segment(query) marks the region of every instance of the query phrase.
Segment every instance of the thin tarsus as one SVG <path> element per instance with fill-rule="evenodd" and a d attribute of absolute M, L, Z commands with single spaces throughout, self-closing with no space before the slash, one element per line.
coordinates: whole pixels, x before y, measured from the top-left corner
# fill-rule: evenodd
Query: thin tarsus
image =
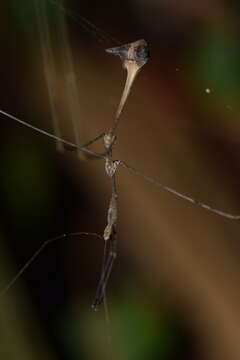
<path fill-rule="evenodd" d="M 105 296 L 106 286 L 107 284 L 112 271 L 113 266 L 117 255 L 117 244 L 116 233 L 114 230 L 111 236 L 107 241 L 108 243 L 109 241 L 109 248 L 105 258 L 106 258 L 104 266 L 102 271 L 100 280 L 98 284 L 95 297 L 92 304 L 92 309 L 96 311 L 103 301 Z"/>
<path fill-rule="evenodd" d="M 96 233 L 84 232 L 75 232 L 77 233 L 73 233 L 63 234 L 61 235 L 47 240 L 40 246 L 26 263 L 21 268 L 8 284 L 0 291 L 0 297 L 4 296 L 15 283 L 27 269 L 46 247 L 50 244 L 56 241 L 69 238 L 71 237 L 84 236 L 94 236 L 100 238 L 102 241 L 103 237 Z"/>
<path fill-rule="evenodd" d="M 212 207 L 207 204 L 204 203 L 191 197 L 177 191 L 163 184 L 159 181 L 151 177 L 146 175 L 138 170 L 130 166 L 125 162 L 123 161 L 119 161 L 119 165 L 120 165 L 125 168 L 129 171 L 138 176 L 143 178 L 147 181 L 163 189 L 163 190 L 168 192 L 191 203 L 208 211 L 216 214 L 222 217 L 224 217 L 233 220 L 238 220 L 240 219 L 240 215 L 236 215 L 219 210 Z"/>

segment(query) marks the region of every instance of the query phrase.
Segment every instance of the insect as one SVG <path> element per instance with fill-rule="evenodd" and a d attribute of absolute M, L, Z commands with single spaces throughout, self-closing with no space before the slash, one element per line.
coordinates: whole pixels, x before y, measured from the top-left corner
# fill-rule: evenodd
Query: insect
<path fill-rule="evenodd" d="M 67 236 L 71 237 L 80 235 L 85 236 L 96 236 L 104 240 L 106 246 L 102 272 L 100 278 L 95 297 L 92 304 L 93 309 L 96 310 L 103 301 L 108 280 L 110 276 L 116 256 L 117 238 L 117 234 L 118 206 L 117 202 L 118 196 L 116 181 L 116 173 L 120 166 L 151 183 L 176 196 L 193 204 L 203 208 L 222 217 L 234 220 L 240 220 L 240 215 L 235 215 L 212 207 L 187 195 L 181 193 L 167 186 L 147 175 L 127 164 L 127 162 L 113 158 L 113 149 L 116 142 L 116 133 L 121 115 L 134 81 L 141 68 L 145 65 L 149 57 L 148 47 L 146 41 L 142 39 L 134 42 L 107 49 L 108 53 L 119 56 L 122 62 L 124 68 L 127 72 L 127 77 L 124 89 L 115 115 L 113 119 L 113 123 L 109 130 L 83 145 L 79 145 L 79 141 L 75 144 L 69 141 L 62 139 L 56 130 L 57 136 L 29 124 L 17 117 L 1 109 L 0 114 L 51 138 L 59 144 L 64 144 L 69 150 L 77 150 L 79 154 L 83 154 L 92 158 L 102 159 L 105 163 L 105 170 L 107 175 L 111 180 L 112 191 L 107 212 L 107 224 L 102 235 L 88 232 L 84 232 L 65 234 L 49 240 L 44 243 L 36 252 L 33 256 L 19 272 L 16 276 L 3 290 L 1 294 L 5 294 L 9 289 L 48 244 L 59 239 Z M 93 142 L 103 138 L 104 146 L 104 152 L 98 153 L 93 151 L 88 148 Z M 91 24 L 89 22 L 85 22 L 86 26 Z M 99 31 L 96 27 L 94 31 Z"/>
<path fill-rule="evenodd" d="M 127 78 L 125 87 L 123 91 L 122 97 L 115 116 L 113 125 L 105 135 L 104 133 L 104 140 L 105 154 L 97 154 L 86 148 L 92 141 L 80 147 L 74 145 L 66 141 L 62 141 L 62 140 L 45 132 L 35 128 L 35 130 L 39 131 L 43 134 L 60 141 L 71 147 L 82 151 L 86 154 L 95 157 L 105 159 L 105 166 L 106 174 L 112 179 L 112 193 L 109 205 L 107 219 L 107 225 L 104 231 L 103 238 L 108 246 L 105 255 L 102 272 L 95 298 L 92 305 L 94 311 L 102 303 L 105 293 L 106 286 L 112 270 L 113 264 L 117 254 L 116 249 L 117 242 L 116 240 L 117 232 L 116 228 L 117 222 L 117 193 L 115 173 L 120 162 L 119 160 L 114 161 L 112 157 L 113 150 L 113 146 L 116 140 L 115 133 L 120 116 L 136 76 L 142 67 L 147 61 L 149 56 L 146 40 L 138 40 L 138 41 L 118 47 L 110 49 L 107 49 L 107 52 L 120 56 L 124 67 L 127 71 Z M 51 242 L 60 239 L 67 235 L 62 235 L 62 236 L 52 239 L 44 243 L 37 251 L 29 261 L 20 271 L 17 275 L 2 292 L 5 293 L 42 250 Z M 99 236 L 99 235 L 88 233 L 79 233 L 75 234 L 70 234 L 67 236 L 84 235 L 90 235 Z M 0 113 L 13 119 L 15 118 L 0 110 Z M 26 124 L 18 119 L 17 121 L 26 125 Z"/>
<path fill-rule="evenodd" d="M 8 290 L 10 288 L 42 251 L 44 249 L 49 245 L 61 239 L 70 239 L 79 237 L 82 240 L 89 240 L 89 244 L 94 248 L 93 253 L 95 250 L 95 243 L 104 244 L 104 251 L 102 273 L 98 275 L 98 271 L 93 271 L 90 265 L 93 259 L 87 254 L 84 256 L 89 260 L 87 271 L 83 273 L 95 274 L 101 278 L 97 284 L 98 279 L 94 279 L 93 289 L 90 290 L 91 293 L 90 298 L 94 296 L 95 286 L 97 287 L 95 296 L 92 302 L 92 307 L 95 311 L 99 307 L 104 300 L 106 289 L 113 292 L 114 286 L 119 290 L 118 284 L 116 284 L 116 273 L 111 275 L 112 269 L 115 269 L 116 249 L 118 241 L 119 242 L 124 245 L 124 237 L 121 236 L 121 228 L 119 225 L 126 217 L 126 213 L 122 209 L 121 197 L 126 193 L 127 193 L 121 185 L 121 172 L 126 179 L 130 178 L 130 174 L 128 172 L 132 173 L 133 182 L 138 182 L 138 177 L 140 177 L 148 182 L 161 188 L 165 191 L 172 193 L 173 197 L 173 204 L 175 196 L 179 197 L 181 201 L 176 201 L 177 206 L 184 207 L 184 201 L 189 202 L 189 207 L 190 211 L 195 212 L 193 205 L 201 207 L 206 210 L 206 216 L 204 211 L 199 210 L 199 213 L 208 218 L 210 222 L 218 221 L 214 214 L 219 215 L 224 219 L 235 220 L 239 220 L 239 215 L 236 215 L 216 209 L 196 200 L 190 196 L 185 195 L 180 192 L 175 190 L 175 187 L 181 191 L 181 185 L 178 178 L 177 183 L 179 185 L 173 185 L 174 189 L 167 186 L 163 185 L 153 177 L 146 175 L 141 171 L 134 168 L 128 165 L 129 158 L 123 154 L 116 157 L 117 150 L 124 148 L 124 140 L 121 136 L 121 132 L 124 128 L 127 136 L 128 134 L 128 130 L 131 126 L 131 121 L 134 120 L 134 116 L 129 109 L 131 110 L 131 105 L 134 104 L 134 95 L 137 102 L 139 98 L 139 105 L 141 109 L 141 98 L 137 92 L 144 84 L 144 75 L 151 71 L 151 63 L 149 64 L 141 70 L 140 77 L 134 85 L 132 89 L 133 97 L 128 98 L 129 90 L 132 84 L 132 80 L 136 74 L 140 71 L 136 65 L 136 59 L 131 57 L 134 52 L 134 46 L 127 44 L 123 46 L 114 42 L 112 42 L 109 47 L 110 47 L 105 55 L 108 61 L 116 62 L 116 70 L 120 72 L 119 77 L 123 83 L 121 86 L 117 83 L 116 87 L 119 91 L 119 96 L 115 100 L 115 106 L 110 113 L 109 127 L 108 127 L 94 140 L 101 142 L 102 146 L 99 151 L 92 151 L 91 145 L 92 140 L 82 146 L 81 144 L 81 140 L 74 139 L 74 141 L 62 141 L 58 136 L 68 139 L 68 135 L 57 134 L 57 131 L 53 136 L 43 130 L 45 127 L 41 127 L 40 132 L 48 137 L 51 136 L 53 140 L 57 145 L 64 144 L 63 149 L 76 151 L 81 160 L 81 156 L 90 162 L 94 168 L 95 163 L 106 177 L 108 185 L 105 206 L 105 211 L 101 211 L 101 217 L 104 222 L 100 231 L 96 233 L 91 233 L 95 230 L 94 215 L 93 218 L 93 222 L 86 224 L 78 224 L 75 230 L 79 229 L 79 233 L 73 233 L 61 235 L 46 241 L 20 271 L 17 275 L 8 285 L 1 294 L 5 294 Z M 1 110 L 1 119 L 3 126 L 5 122 L 11 123 L 10 120 L 19 121 L 19 117 L 25 120 L 25 115 L 20 115 L 22 111 L 16 110 L 5 111 L 4 107 L 0 106 Z M 136 214 L 138 210 L 140 212 L 142 221 L 146 223 L 146 228 L 151 222 L 151 217 L 150 220 L 143 203 L 141 205 L 141 199 L 146 199 L 146 195 L 143 190 L 140 195 L 140 201 L 136 200 Z M 140 168 L 148 174 L 151 170 L 144 170 L 146 164 L 147 168 L 147 162 L 140 165 L 142 153 L 133 145 L 131 150 L 132 154 L 136 153 L 137 159 L 131 161 L 135 166 Z M 144 247 L 143 251 L 148 250 L 153 247 L 151 242 L 152 232 L 148 231 L 146 235 L 144 234 L 146 240 L 146 244 L 142 244 L 139 240 L 138 247 L 139 249 Z M 174 181 L 174 169 L 171 164 L 167 164 L 166 169 L 169 169 L 169 179 L 163 181 L 167 183 L 172 181 Z M 155 220 L 159 218 L 164 218 L 165 214 L 164 205 L 163 208 L 160 212 L 155 211 Z M 135 243 L 133 237 L 125 231 L 125 235 L 129 244 Z M 120 57 L 126 70 L 121 70 L 119 59 L 114 59 L 111 54 Z M 145 47 L 140 52 L 141 56 L 143 56 L 143 60 L 148 57 L 148 52 Z M 59 227 L 53 231 L 53 235 L 59 234 L 63 231 L 66 231 L 63 226 L 59 231 Z M 20 134 L 23 129 L 16 124 L 12 124 L 13 128 Z M 35 264 L 33 267 L 29 268 L 27 274 L 35 279 L 34 272 L 32 275 L 30 270 L 35 270 Z M 162 246 L 160 237 L 156 247 L 156 252 L 159 245 L 159 252 L 162 251 Z M 81 168 L 83 172 L 88 172 L 86 168 L 79 161 L 79 168 Z M 78 251 L 77 255 L 80 259 L 84 258 L 83 252 Z M 77 283 L 82 287 L 81 281 L 84 276 L 80 275 Z M 24 141 L 28 142 L 28 130 L 25 132 Z M 176 225 L 170 214 L 169 219 L 173 227 Z M 40 241 L 47 238 L 52 235 L 47 233 L 46 236 L 42 236 Z M 123 263 L 121 253 L 117 263 L 121 264 Z M 139 138 L 137 137 L 142 135 L 136 131 L 134 140 Z M 159 141 L 162 141 L 163 134 L 158 133 Z M 164 173 L 161 176 L 159 171 L 159 175 L 155 174 L 155 177 L 164 178 Z M 106 71 L 108 77 L 112 76 L 111 70 Z M 74 155 L 64 155 L 70 158 L 78 158 Z M 171 202 L 171 196 L 166 195 L 167 201 Z M 164 253 L 158 258 L 164 261 Z M 127 75 L 127 79 L 124 86 L 124 75 Z M 190 194 L 194 194 L 194 190 L 187 190 Z M 213 212 L 213 217 L 211 214 L 207 215 L 207 211 Z M 174 239 L 170 238 L 168 243 L 174 242 Z M 42 292 L 47 299 L 47 289 L 45 294 L 43 290 Z M 42 139 L 40 135 L 36 140 L 42 141 Z M 224 224 L 228 223 L 229 227 L 231 222 L 223 221 Z M 108 91 L 107 86 L 105 90 L 107 98 Z M 155 188 L 153 186 L 149 186 L 150 191 Z M 78 269 L 81 275 L 81 263 Z M 113 284 L 109 284 L 109 280 L 111 277 Z M 122 117 L 122 110 L 127 116 Z M 166 196 L 159 191 L 159 196 Z M 149 144 L 151 147 L 151 137 L 149 137 Z M 93 318 L 97 319 L 98 315 L 94 314 Z M 152 51 L 153 60 L 156 54 Z M 151 203 L 152 199 L 148 194 L 148 198 Z M 97 162 L 93 162 L 96 158 L 100 159 Z M 156 162 L 156 168 L 161 166 Z M 101 182 L 100 176 L 96 181 Z M 25 255 L 25 259 L 31 254 L 30 250 L 29 255 Z M 4 172 L 4 163 L 1 168 Z M 114 302 L 111 307 L 114 311 Z M 71 109 L 75 104 L 70 104 Z M 101 116 L 97 121 L 101 122 Z M 138 235 L 136 226 L 136 238 Z M 52 146 L 54 154 L 54 143 Z M 131 207 L 131 200 L 129 200 L 129 204 Z M 44 263 L 44 256 L 41 260 Z M 47 285 L 44 281 L 44 286 L 47 287 Z M 150 124 L 150 119 L 146 118 Z M 164 167 L 160 167 L 164 172 Z M 73 227 L 68 228 L 73 231 Z M 122 87 L 124 92 L 121 94 Z M 139 145 L 142 143 L 139 139 Z M 192 178 L 190 182 L 194 183 Z M 112 186 L 112 191 L 110 190 L 110 186 Z M 113 182 L 115 177 L 116 183 Z M 88 296 L 87 301 L 90 303 Z M 69 115 L 69 123 L 71 118 Z M 83 118 L 83 122 L 87 119 Z M 24 121 L 23 125 L 27 125 Z M 144 149 L 143 145 L 140 149 Z M 100 201 L 96 201 L 97 205 Z M 72 250 L 72 246 L 70 243 L 70 247 Z M 61 157 L 61 154 L 56 156 Z M 125 205 L 128 205 L 127 200 Z M 224 205 L 221 206 L 224 210 Z M 93 177 L 94 182 L 96 178 Z M 128 281 L 127 276 L 126 277 L 126 281 Z M 133 70 L 131 73 L 131 67 Z M 190 218 L 188 221 L 191 222 Z M 121 289 L 120 294 L 122 295 Z"/>
<path fill-rule="evenodd" d="M 112 184 L 112 192 L 109 199 L 108 212 L 103 216 L 106 221 L 106 225 L 101 234 L 97 234 L 88 232 L 84 232 L 65 234 L 46 241 L 20 271 L 14 279 L 3 289 L 2 294 L 5 294 L 8 290 L 36 258 L 44 248 L 53 242 L 63 238 L 81 236 L 79 237 L 94 236 L 103 241 L 105 246 L 102 273 L 101 273 L 95 296 L 92 303 L 92 307 L 95 311 L 104 299 L 106 288 L 116 257 L 117 238 L 118 232 L 117 226 L 118 216 L 118 193 L 116 185 L 116 179 L 117 173 L 121 167 L 168 192 L 182 199 L 224 218 L 232 220 L 239 220 L 240 216 L 216 209 L 187 195 L 181 193 L 169 187 L 164 185 L 160 182 L 136 169 L 123 160 L 113 158 L 113 150 L 116 143 L 116 136 L 122 112 L 126 103 L 130 89 L 137 74 L 140 70 L 137 56 L 140 55 L 141 62 L 145 63 L 148 58 L 148 53 L 145 42 L 142 41 L 136 45 L 132 43 L 115 47 L 108 49 L 108 53 L 116 55 L 120 57 L 127 72 L 127 78 L 121 99 L 115 115 L 113 118 L 113 124 L 105 133 L 98 136 L 97 140 L 103 139 L 104 150 L 100 153 L 94 152 L 88 148 L 92 141 L 87 143 L 82 146 L 59 138 L 58 136 L 50 134 L 41 129 L 35 128 L 11 114 L 3 110 L 0 111 L 1 115 L 18 122 L 35 130 L 51 138 L 59 144 L 65 144 L 68 149 L 75 150 L 80 154 L 84 154 L 88 160 L 88 157 L 92 159 L 97 158 L 105 164 L 105 171 Z M 123 121 L 122 126 L 128 126 Z"/>

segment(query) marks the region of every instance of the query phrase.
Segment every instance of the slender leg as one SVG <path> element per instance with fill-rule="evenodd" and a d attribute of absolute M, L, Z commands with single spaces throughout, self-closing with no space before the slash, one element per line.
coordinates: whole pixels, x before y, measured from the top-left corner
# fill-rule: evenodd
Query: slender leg
<path fill-rule="evenodd" d="M 105 133 L 102 133 L 93 139 L 87 142 L 80 146 L 83 147 L 84 147 L 84 148 L 89 146 L 100 139 L 104 137 Z M 72 146 L 71 146 L 64 144 L 64 148 L 69 151 L 78 151 L 78 147 Z"/>
<path fill-rule="evenodd" d="M 55 140 L 67 145 L 71 148 L 75 148 L 79 150 L 93 158 L 95 157 L 98 158 L 102 159 L 106 159 L 106 156 L 102 154 L 97 153 L 88 149 L 84 147 L 79 147 L 75 144 L 71 142 L 59 137 L 39 128 L 28 123 L 15 116 L 0 109 L 0 114 L 4 115 L 4 116 L 13 120 L 31 129 L 48 137 Z"/>
<path fill-rule="evenodd" d="M 102 236 L 99 235 L 95 233 L 83 232 L 75 232 L 77 233 L 73 233 L 63 234 L 59 236 L 46 240 L 35 252 L 32 256 L 21 268 L 18 272 L 12 279 L 0 292 L 0 297 L 4 296 L 8 291 L 15 283 L 27 269 L 47 246 L 56 241 L 69 238 L 71 237 L 88 236 L 94 236 L 99 238 L 102 239 Z"/>
<path fill-rule="evenodd" d="M 105 294 L 106 287 L 110 276 L 112 271 L 113 266 L 117 255 L 117 244 L 116 233 L 114 230 L 113 233 L 107 242 L 109 243 L 109 247 L 105 262 L 97 288 L 96 294 L 93 301 L 92 306 L 93 310 L 97 310 L 98 306 L 103 302 Z"/>

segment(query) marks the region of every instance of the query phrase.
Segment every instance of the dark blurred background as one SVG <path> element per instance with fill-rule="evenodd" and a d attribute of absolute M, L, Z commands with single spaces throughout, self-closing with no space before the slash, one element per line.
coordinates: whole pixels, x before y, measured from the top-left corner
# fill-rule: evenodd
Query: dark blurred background
<path fill-rule="evenodd" d="M 220 209 L 233 213 L 240 213 L 239 164 L 240 134 L 239 117 L 240 109 L 239 24 L 240 10 L 238 1 L 204 0 L 198 3 L 189 0 L 135 1 L 66 1 L 62 4 L 49 0 L 3 0 L 0 4 L 0 108 L 34 125 L 73 141 L 85 142 L 109 128 L 119 102 L 126 75 L 119 60 L 104 52 L 105 48 L 116 46 L 115 40 L 125 43 L 144 38 L 150 45 L 151 59 L 137 77 L 120 122 L 114 157 L 122 160 L 169 186 Z M 5 295 L 0 298 L 0 358 L 4 360 L 148 359 L 181 360 L 237 360 L 240 356 L 240 294 L 239 281 L 240 267 L 239 222 L 224 219 L 176 198 L 119 167 L 117 174 L 119 195 L 118 256 L 107 290 L 111 324 L 106 326 L 103 307 L 95 314 L 90 308 L 100 274 L 103 249 L 103 244 L 98 238 L 88 237 L 62 240 L 49 246 Z M 83 231 L 102 233 L 106 224 L 106 214 L 111 193 L 110 182 L 106 179 L 103 161 L 83 161 L 76 153 L 65 151 L 49 139 L 1 115 L 0 150 L 0 284 L 2 289 L 42 243 L 49 238 L 68 232 Z M 91 148 L 101 152 L 103 147 L 100 142 Z M 110 348 L 108 343 L 109 333 L 112 339 Z"/>

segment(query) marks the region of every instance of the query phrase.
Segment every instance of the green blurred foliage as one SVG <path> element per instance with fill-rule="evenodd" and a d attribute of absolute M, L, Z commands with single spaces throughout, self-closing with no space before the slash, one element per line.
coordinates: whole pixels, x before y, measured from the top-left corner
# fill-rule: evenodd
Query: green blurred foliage
<path fill-rule="evenodd" d="M 112 297 L 108 304 L 109 314 L 106 314 L 103 305 L 97 312 L 92 313 L 88 303 L 80 307 L 80 301 L 73 307 L 69 307 L 68 310 L 62 318 L 60 329 L 69 349 L 75 359 L 83 357 L 89 359 L 107 359 L 113 357 L 118 360 L 129 359 L 127 360 L 146 359 L 160 359 L 171 360 L 180 358 L 184 353 L 186 344 L 183 334 L 182 328 L 178 325 L 174 314 L 170 314 L 169 309 L 163 304 L 156 302 L 156 298 L 151 298 L 143 296 L 144 290 L 142 285 L 139 293 L 140 285 L 137 290 L 135 284 L 128 282 L 128 286 L 121 290 L 116 298 Z"/>
<path fill-rule="evenodd" d="M 54 170 L 54 165 L 47 153 L 44 154 L 43 148 L 36 147 L 34 143 L 28 139 L 28 141 L 23 137 L 12 135 L 2 150 L 2 165 L 4 169 L 4 173 L 0 180 L 2 190 L 4 195 L 5 204 L 13 216 L 23 222 L 27 221 L 31 224 L 32 221 L 37 221 L 39 226 L 45 224 L 50 220 L 50 216 L 53 210 L 56 199 L 56 194 L 55 192 L 57 183 Z"/>
<path fill-rule="evenodd" d="M 200 32 L 196 36 L 195 44 L 192 51 L 191 62 L 191 73 L 193 89 L 198 94 L 196 99 L 200 104 L 204 102 L 207 107 L 202 111 L 210 110 L 220 114 L 225 115 L 224 120 L 220 115 L 219 121 L 233 120 L 239 122 L 240 107 L 239 106 L 240 82 L 240 71 L 239 62 L 240 50 L 238 45 L 238 41 L 232 33 L 221 27 L 206 27 Z M 209 97 L 206 92 L 206 88 L 210 90 Z"/>

